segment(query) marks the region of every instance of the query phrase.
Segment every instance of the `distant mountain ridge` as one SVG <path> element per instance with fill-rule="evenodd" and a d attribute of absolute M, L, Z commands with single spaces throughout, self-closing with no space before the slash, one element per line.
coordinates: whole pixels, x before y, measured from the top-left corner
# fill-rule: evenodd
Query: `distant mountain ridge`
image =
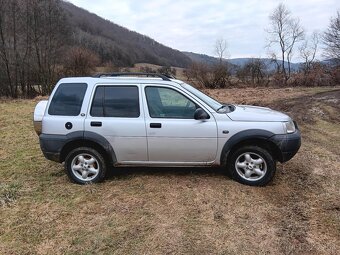
<path fill-rule="evenodd" d="M 185 54 L 189 57 L 190 57 L 192 61 L 197 62 L 205 63 L 210 65 L 211 64 L 215 64 L 219 62 L 219 59 L 214 57 L 203 54 L 201 54 L 190 52 L 182 52 Z M 258 58 L 234 58 L 230 59 L 226 59 L 224 60 L 231 64 L 240 67 L 242 67 L 254 59 L 260 59 Z M 264 62 L 268 69 L 268 71 L 272 71 L 276 69 L 275 63 L 273 63 L 271 59 L 267 58 L 259 58 Z M 291 63 L 291 67 L 293 71 L 296 71 L 300 69 L 301 63 Z M 286 65 L 288 65 L 287 61 L 286 63 L 285 61 Z"/>
<path fill-rule="evenodd" d="M 187 67 L 192 63 L 191 59 L 182 52 L 163 45 L 148 37 L 118 25 L 108 20 L 106 20 L 93 13 L 65 1 L 61 1 L 61 7 L 64 12 L 72 31 L 72 43 L 76 46 L 86 47 L 99 55 L 103 62 L 112 62 L 118 66 L 131 66 L 136 63 L 142 63 L 144 62 L 164 66 Z"/>

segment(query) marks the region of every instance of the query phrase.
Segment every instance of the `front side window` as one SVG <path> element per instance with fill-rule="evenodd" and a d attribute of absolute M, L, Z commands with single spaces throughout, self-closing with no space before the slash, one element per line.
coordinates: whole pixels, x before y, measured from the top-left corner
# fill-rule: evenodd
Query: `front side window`
<path fill-rule="evenodd" d="M 155 118 L 169 118 L 190 119 L 194 119 L 194 114 L 198 106 L 193 102 L 183 95 L 177 91 L 169 88 L 159 87 L 150 87 L 145 87 L 145 90 L 147 101 L 150 117 Z"/>
<path fill-rule="evenodd" d="M 87 88 L 87 84 L 83 83 L 64 83 L 60 84 L 55 93 L 50 104 L 48 112 L 51 115 L 72 116 L 76 116 L 80 114 L 81 109 L 85 93 Z"/>
<path fill-rule="evenodd" d="M 95 93 L 90 113 L 91 116 L 96 117 L 116 117 L 137 118 L 140 116 L 139 99 L 138 88 L 135 86 L 98 86 Z"/>

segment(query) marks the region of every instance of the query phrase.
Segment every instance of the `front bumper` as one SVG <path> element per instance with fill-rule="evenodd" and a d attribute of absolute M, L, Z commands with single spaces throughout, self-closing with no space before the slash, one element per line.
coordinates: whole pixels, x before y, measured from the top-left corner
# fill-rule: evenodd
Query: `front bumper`
<path fill-rule="evenodd" d="M 282 163 L 282 162 L 286 162 L 293 158 L 294 156 L 298 151 L 301 145 L 301 134 L 299 130 L 298 129 L 293 133 L 292 134 L 276 135 L 272 136 L 269 140 L 276 144 L 280 151 L 277 156 L 278 156 L 278 160 Z"/>

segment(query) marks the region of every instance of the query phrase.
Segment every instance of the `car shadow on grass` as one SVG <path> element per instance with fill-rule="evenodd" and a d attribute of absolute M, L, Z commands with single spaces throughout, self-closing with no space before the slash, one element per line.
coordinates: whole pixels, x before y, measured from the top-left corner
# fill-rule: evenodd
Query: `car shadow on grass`
<path fill-rule="evenodd" d="M 181 176 L 188 176 L 192 175 L 197 176 L 213 176 L 230 177 L 229 173 L 224 168 L 220 167 L 111 167 L 108 171 L 107 175 L 106 180 L 121 179 L 129 179 L 136 176 L 168 176 L 172 175 Z"/>

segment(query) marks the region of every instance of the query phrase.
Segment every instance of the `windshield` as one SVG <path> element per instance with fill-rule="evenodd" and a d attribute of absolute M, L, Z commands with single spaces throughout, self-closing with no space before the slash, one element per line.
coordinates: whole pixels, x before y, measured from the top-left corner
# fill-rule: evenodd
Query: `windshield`
<path fill-rule="evenodd" d="M 216 111 L 222 107 L 223 105 L 219 103 L 219 102 L 212 98 L 208 96 L 202 92 L 190 85 L 183 83 L 185 84 L 181 84 L 183 88 L 187 90 L 196 96 L 203 101 L 212 108 Z"/>

